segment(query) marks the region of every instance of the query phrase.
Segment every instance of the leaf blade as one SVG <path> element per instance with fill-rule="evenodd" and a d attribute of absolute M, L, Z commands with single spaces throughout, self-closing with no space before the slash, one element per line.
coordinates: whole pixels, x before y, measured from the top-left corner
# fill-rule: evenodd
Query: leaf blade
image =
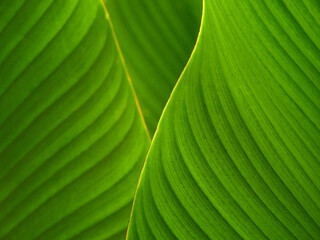
<path fill-rule="evenodd" d="M 282 34 L 294 20 L 287 15 L 288 8 L 275 8 L 281 1 L 268 2 L 264 1 L 226 1 L 206 0 L 204 4 L 204 13 L 199 38 L 195 50 L 168 103 L 151 146 L 137 192 L 127 239 L 147 238 L 147 228 L 158 239 L 168 233 L 168 239 L 300 239 L 311 239 L 319 237 L 319 177 L 317 173 L 319 168 L 319 127 L 318 109 L 319 90 L 311 84 L 319 79 L 319 72 L 314 71 L 314 66 L 318 66 L 318 61 L 313 61 L 312 65 L 299 61 L 302 49 L 297 49 L 297 45 L 291 42 L 284 46 L 280 46 L 290 33 Z M 265 17 L 260 19 L 256 18 L 257 12 L 268 13 L 272 13 L 281 16 L 282 32 L 274 33 L 275 23 Z M 154 219 L 143 220 L 137 216 L 150 207 L 161 214 L 154 215 Z M 295 64 L 316 75 L 303 76 L 294 68 Z M 302 31 L 293 31 L 304 41 L 309 42 Z M 314 48 L 309 54 L 319 56 L 319 51 Z M 157 225 L 162 225 L 162 232 L 156 231 Z M 273 28 L 266 29 L 264 24 L 268 24 Z M 296 70 L 288 75 L 287 69 Z M 297 6 L 304 3 L 295 0 Z M 265 40 L 274 38 L 269 43 Z"/>
<path fill-rule="evenodd" d="M 114 36 L 102 5 L 99 1 L 50 1 L 38 5 L 30 1 L 21 6 L 18 12 L 8 23 L 0 38 L 6 51 L 1 52 L 2 63 L 0 67 L 1 84 L 0 109 L 1 114 L 0 129 L 1 148 L 0 159 L 0 213 L 0 237 L 6 239 L 65 239 L 75 237 L 79 239 L 112 238 L 123 238 L 130 214 L 130 207 L 136 185 L 149 142 L 148 136 L 136 104 L 134 94 L 114 40 Z M 37 9 L 41 13 L 36 20 L 28 22 L 20 28 L 17 28 L 28 12 L 30 14 Z"/>
<path fill-rule="evenodd" d="M 186 0 L 173 2 L 167 1 L 153 2 L 144 0 L 135 2 L 124 0 L 120 1 L 109 0 L 105 1 L 121 49 L 139 101 L 144 116 L 151 135 L 153 135 L 163 109 L 176 82 L 188 59 L 195 42 L 199 26 L 201 7 L 201 2 L 185 1 Z"/>

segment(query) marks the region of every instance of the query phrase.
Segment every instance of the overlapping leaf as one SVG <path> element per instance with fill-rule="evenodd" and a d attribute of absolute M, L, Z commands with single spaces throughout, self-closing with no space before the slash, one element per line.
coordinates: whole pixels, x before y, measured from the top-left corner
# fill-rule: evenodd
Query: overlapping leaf
<path fill-rule="evenodd" d="M 132 199 L 149 142 L 145 128 L 135 102 L 133 91 L 127 78 L 106 14 L 100 1 L 82 0 L 11 1 L 5 0 L 0 2 L 0 176 L 0 239 L 123 239 L 128 222 Z"/>
<path fill-rule="evenodd" d="M 163 109 L 176 82 L 183 69 L 186 64 L 195 43 L 197 35 L 199 29 L 201 9 L 201 1 L 187 0 L 163 1 L 137 0 L 139 1 L 125 0 L 105 0 L 124 58 L 131 78 L 138 97 L 141 108 L 151 135 L 153 135 Z"/>
<path fill-rule="evenodd" d="M 195 50 L 166 107 L 151 146 L 138 188 L 127 239 L 304 239 L 319 239 L 320 233 L 320 101 L 319 2 L 311 0 L 276 0 L 272 1 L 258 0 L 204 0 L 204 11 L 200 33 Z"/>

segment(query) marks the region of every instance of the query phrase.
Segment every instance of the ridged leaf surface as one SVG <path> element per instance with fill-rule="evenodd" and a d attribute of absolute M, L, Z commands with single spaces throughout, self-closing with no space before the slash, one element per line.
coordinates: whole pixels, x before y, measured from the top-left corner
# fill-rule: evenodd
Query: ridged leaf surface
<path fill-rule="evenodd" d="M 131 1 L 133 0 L 104 0 L 116 33 L 126 64 L 140 103 L 150 134 L 153 135 L 163 109 L 169 97 L 171 92 L 188 60 L 196 40 L 201 18 L 201 9 L 202 5 L 200 0 L 176 0 L 172 1 L 164 0 L 157 1 L 143 0 Z"/>
<path fill-rule="evenodd" d="M 204 6 L 201 30 L 194 52 L 171 97 L 162 117 L 150 149 L 137 191 L 127 239 L 274 239 L 320 239 L 320 73 L 320 40 L 319 2 L 311 0 L 240 0 L 204 0 Z"/>
<path fill-rule="evenodd" d="M 136 104 L 134 94 L 119 54 L 111 27 L 101 2 L 97 0 L 54 0 L 38 1 L 2 0 L 0 4 L 0 190 L 0 239 L 15 239 L 19 240 L 38 239 L 124 239 L 131 209 L 132 200 L 138 179 L 149 143 L 148 136 Z"/>

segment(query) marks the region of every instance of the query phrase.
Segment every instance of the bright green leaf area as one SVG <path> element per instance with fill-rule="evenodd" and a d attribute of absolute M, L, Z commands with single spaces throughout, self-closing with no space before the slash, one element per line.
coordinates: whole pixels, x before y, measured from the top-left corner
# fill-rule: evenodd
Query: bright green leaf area
<path fill-rule="evenodd" d="M 163 109 L 177 80 L 188 60 L 195 43 L 199 28 L 201 16 L 202 4 L 200 0 L 161 0 L 157 1 L 147 0 L 105 0 L 106 4 L 126 64 L 131 78 L 148 128 L 151 135 L 153 135 Z"/>
<path fill-rule="evenodd" d="M 177 84 L 165 109 L 152 143 L 136 194 L 128 235 L 128 239 L 249 239 L 255 240 L 271 239 L 278 240 L 301 239 L 320 239 L 320 50 L 320 2 L 315 0 L 227 0 L 204 0 L 202 23 L 197 44 L 190 60 Z"/>
<path fill-rule="evenodd" d="M 0 4 L 0 190 L 0 239 L 78 239 L 124 239 L 131 209 L 132 199 L 150 140 L 137 107 L 135 97 L 119 54 L 111 27 L 101 2 L 97 0 L 74 0 L 18 1 L 2 0 Z"/>

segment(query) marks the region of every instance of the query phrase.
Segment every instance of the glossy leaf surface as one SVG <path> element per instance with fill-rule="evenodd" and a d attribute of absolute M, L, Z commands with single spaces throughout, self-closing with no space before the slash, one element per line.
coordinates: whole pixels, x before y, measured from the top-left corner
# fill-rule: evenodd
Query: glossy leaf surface
<path fill-rule="evenodd" d="M 0 2 L 0 178 L 0 239 L 124 239 L 131 209 L 132 200 L 138 179 L 149 143 L 148 136 L 136 104 L 132 87 L 129 82 L 108 20 L 101 2 L 97 0 L 82 0 L 10 1 L 5 0 Z"/>
<path fill-rule="evenodd" d="M 276 0 L 272 1 L 256 0 L 204 0 L 204 10 L 201 29 L 195 50 L 171 97 L 162 117 L 150 149 L 137 191 L 127 239 L 287 239 L 319 239 L 320 233 L 320 83 L 320 40 L 319 2 L 311 0 Z"/>

